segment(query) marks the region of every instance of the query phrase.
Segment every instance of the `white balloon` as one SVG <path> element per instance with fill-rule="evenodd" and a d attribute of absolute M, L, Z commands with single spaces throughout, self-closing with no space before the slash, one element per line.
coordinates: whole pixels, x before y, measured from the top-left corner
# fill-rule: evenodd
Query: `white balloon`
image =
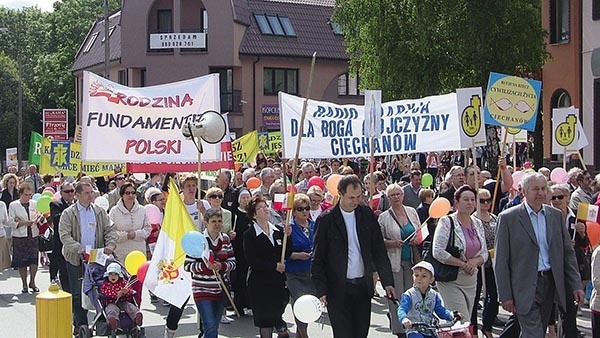
<path fill-rule="evenodd" d="M 322 302 L 316 297 L 312 295 L 303 295 L 296 300 L 293 307 L 293 311 L 296 318 L 300 321 L 304 323 L 310 323 L 314 322 L 320 318 L 322 314 L 324 306 Z"/>
<path fill-rule="evenodd" d="M 109 203 L 108 199 L 104 196 L 100 196 L 95 199 L 94 203 L 98 206 L 102 208 L 106 211 L 107 211 L 109 207 Z"/>

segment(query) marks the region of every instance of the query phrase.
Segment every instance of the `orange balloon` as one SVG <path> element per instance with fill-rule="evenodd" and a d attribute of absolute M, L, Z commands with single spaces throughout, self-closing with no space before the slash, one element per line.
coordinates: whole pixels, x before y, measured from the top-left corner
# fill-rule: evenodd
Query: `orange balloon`
<path fill-rule="evenodd" d="M 326 184 L 328 192 L 334 196 L 338 196 L 339 194 L 337 187 L 339 182 L 342 178 L 344 176 L 337 174 L 331 174 L 327 180 Z"/>
<path fill-rule="evenodd" d="M 261 186 L 262 184 L 261 180 L 259 178 L 255 177 L 252 177 L 248 179 L 246 183 L 247 188 L 251 189 L 255 189 Z"/>
<path fill-rule="evenodd" d="M 600 224 L 595 222 L 588 221 L 587 223 L 586 221 L 586 230 L 591 246 L 594 247 L 600 244 Z"/>
<path fill-rule="evenodd" d="M 437 197 L 431 204 L 429 210 L 429 214 L 430 218 L 440 218 L 443 216 L 447 215 L 450 210 L 451 206 L 449 200 L 443 197 Z"/>

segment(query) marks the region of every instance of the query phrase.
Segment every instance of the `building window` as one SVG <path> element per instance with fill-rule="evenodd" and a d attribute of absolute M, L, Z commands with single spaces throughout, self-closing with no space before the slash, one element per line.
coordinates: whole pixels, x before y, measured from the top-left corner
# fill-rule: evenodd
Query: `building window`
<path fill-rule="evenodd" d="M 600 0 L 592 0 L 592 20 L 600 20 Z"/>
<path fill-rule="evenodd" d="M 116 26 L 113 26 L 109 27 L 109 37 L 111 36 L 114 31 Z M 103 35 L 101 42 L 103 43 L 105 42 L 104 31 L 103 29 L 102 31 L 102 37 Z"/>
<path fill-rule="evenodd" d="M 99 34 L 100 33 L 96 32 L 91 35 L 89 40 L 84 49 L 83 52 L 86 53 L 90 51 L 93 45 Z"/>
<path fill-rule="evenodd" d="M 569 31 L 570 22 L 569 18 L 570 14 L 570 0 L 550 0 L 550 43 L 559 43 L 568 42 L 570 37 L 570 29 Z"/>
<path fill-rule="evenodd" d="M 572 105 L 570 95 L 567 91 L 563 89 L 558 89 L 560 90 L 555 91 L 551 101 L 552 101 L 552 108 L 564 108 L 569 107 Z"/>
<path fill-rule="evenodd" d="M 128 84 L 128 73 L 126 69 L 124 70 L 119 70 L 118 73 L 118 83 L 127 86 Z"/>
<path fill-rule="evenodd" d="M 222 112 L 241 112 L 240 97 L 240 92 L 233 89 L 233 68 L 211 68 L 211 73 L 215 73 L 219 74 L 220 96 L 220 106 Z"/>
<path fill-rule="evenodd" d="M 173 31 L 172 16 L 172 12 L 169 8 L 168 10 L 157 10 L 157 32 L 160 33 L 172 33 Z"/>
<path fill-rule="evenodd" d="M 256 20 L 259 28 L 262 34 L 266 35 L 289 36 L 296 36 L 296 34 L 290 19 L 288 17 L 271 14 L 253 14 Z"/>
<path fill-rule="evenodd" d="M 338 76 L 338 96 L 349 96 L 364 95 L 364 91 L 359 88 L 359 79 L 355 76 L 351 76 L 347 73 Z"/>
<path fill-rule="evenodd" d="M 338 23 L 331 21 L 330 20 L 329 24 L 331 28 L 335 35 L 343 35 L 341 28 L 341 27 Z"/>
<path fill-rule="evenodd" d="M 265 68 L 263 81 L 264 85 L 264 95 L 276 95 L 280 91 L 290 94 L 298 95 L 298 69 L 287 69 L 269 68 Z"/>

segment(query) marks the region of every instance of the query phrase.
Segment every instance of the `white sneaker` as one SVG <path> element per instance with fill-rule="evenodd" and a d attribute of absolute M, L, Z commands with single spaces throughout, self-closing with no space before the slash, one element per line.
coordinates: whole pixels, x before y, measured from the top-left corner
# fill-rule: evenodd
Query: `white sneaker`
<path fill-rule="evenodd" d="M 224 315 L 221 318 L 220 323 L 223 324 L 229 324 L 233 322 L 234 320 Z"/>

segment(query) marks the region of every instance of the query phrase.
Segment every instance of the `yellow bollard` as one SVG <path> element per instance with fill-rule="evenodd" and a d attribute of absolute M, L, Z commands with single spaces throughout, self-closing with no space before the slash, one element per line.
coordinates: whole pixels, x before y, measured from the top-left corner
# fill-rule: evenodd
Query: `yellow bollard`
<path fill-rule="evenodd" d="M 70 293 L 62 291 L 57 283 L 52 283 L 46 291 L 36 296 L 36 338 L 49 338 L 72 337 L 72 297 Z"/>

